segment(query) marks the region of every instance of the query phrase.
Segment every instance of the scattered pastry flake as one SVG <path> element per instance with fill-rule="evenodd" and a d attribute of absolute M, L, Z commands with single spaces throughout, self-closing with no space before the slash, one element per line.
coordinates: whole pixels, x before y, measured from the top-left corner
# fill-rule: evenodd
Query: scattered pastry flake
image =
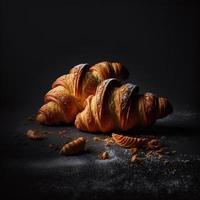
<path fill-rule="evenodd" d="M 99 137 L 95 137 L 97 136 L 93 137 L 93 140 L 96 142 L 101 141 L 103 140 Z"/>
<path fill-rule="evenodd" d="M 166 165 L 170 162 L 168 160 L 164 160 L 163 164 L 164 162 L 164 165 Z"/>
<path fill-rule="evenodd" d="M 154 151 L 154 156 L 157 156 L 159 159 L 163 157 L 165 152 L 164 152 L 163 148 L 159 149 L 158 149 Z"/>
<path fill-rule="evenodd" d="M 159 159 L 163 158 L 163 156 L 164 155 L 160 154 L 157 156 Z"/>
<path fill-rule="evenodd" d="M 159 149 L 161 146 L 160 141 L 157 139 L 154 139 L 150 140 L 147 144 L 147 148 L 150 149 Z"/>
<path fill-rule="evenodd" d="M 64 144 L 65 145 L 61 148 L 60 153 L 61 154 L 66 155 L 70 155 L 79 153 L 84 151 L 85 150 L 85 146 L 86 140 L 84 137 L 80 137 L 76 139 L 71 142 Z"/>
<path fill-rule="evenodd" d="M 164 154 L 165 153 L 163 148 L 161 148 L 156 150 L 152 149 L 147 151 L 146 156 L 146 157 L 157 156 L 159 158 L 161 158 Z"/>
<path fill-rule="evenodd" d="M 173 155 L 177 152 L 175 150 L 171 151 L 169 151 L 167 147 L 162 146 L 161 139 L 156 138 L 155 136 L 151 137 L 145 136 L 135 137 L 131 137 L 117 134 L 113 133 L 112 136 L 112 137 L 116 144 L 123 148 L 128 148 L 132 156 L 131 161 L 134 161 L 138 159 L 138 152 L 141 152 L 144 156 L 148 158 L 153 156 L 163 160 L 163 156 L 165 158 L 169 155 Z M 162 137 L 162 141 L 163 140 L 166 138 Z M 144 158 L 139 158 L 142 159 Z"/>
<path fill-rule="evenodd" d="M 108 152 L 105 151 L 105 152 L 100 153 L 99 156 L 100 159 L 103 160 L 109 159 L 109 155 Z"/>
<path fill-rule="evenodd" d="M 99 142 L 100 141 L 105 142 L 105 146 L 109 146 L 113 144 L 114 144 L 114 139 L 113 141 L 112 137 L 107 137 L 104 139 L 103 139 L 99 137 L 95 137 L 97 136 L 93 137 L 93 139 L 95 142 Z"/>
<path fill-rule="evenodd" d="M 108 137 L 104 139 L 105 145 L 105 146 L 109 146 L 115 143 L 113 139 L 110 137 Z"/>
<path fill-rule="evenodd" d="M 45 137 L 44 133 L 40 131 L 36 130 L 33 130 L 29 129 L 26 134 L 29 139 L 36 140 L 43 140 Z"/>
<path fill-rule="evenodd" d="M 167 151 L 166 150 L 165 155 L 170 155 L 170 153 L 171 152 Z"/>
<path fill-rule="evenodd" d="M 138 152 L 138 148 L 131 148 L 129 149 L 132 155 L 137 153 Z"/>
<path fill-rule="evenodd" d="M 62 137 L 66 134 L 67 131 L 66 130 L 62 130 L 58 132 L 58 135 Z"/>
<path fill-rule="evenodd" d="M 160 154 L 165 154 L 165 151 L 168 149 L 164 147 L 161 148 L 156 150 L 157 153 Z"/>
<path fill-rule="evenodd" d="M 139 155 L 136 154 L 131 157 L 131 162 L 140 163 L 144 160 L 143 159 L 137 156 Z"/>
<path fill-rule="evenodd" d="M 53 148 L 54 145 L 52 144 L 48 144 L 49 149 L 50 148 Z"/>
<path fill-rule="evenodd" d="M 153 151 L 151 150 L 146 153 L 146 157 L 148 157 L 148 158 L 152 156 L 153 156 Z"/>

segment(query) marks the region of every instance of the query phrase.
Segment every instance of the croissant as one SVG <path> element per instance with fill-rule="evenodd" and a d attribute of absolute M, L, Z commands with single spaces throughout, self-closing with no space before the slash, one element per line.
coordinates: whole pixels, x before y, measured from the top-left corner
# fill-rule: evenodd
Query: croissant
<path fill-rule="evenodd" d="M 99 83 L 106 79 L 113 77 L 119 79 L 126 79 L 128 76 L 128 72 L 123 65 L 119 63 L 101 62 L 91 67 L 87 64 L 80 64 L 72 68 L 69 72 L 69 74 L 64 75 L 58 78 L 52 85 L 52 89 L 45 95 L 44 102 L 45 103 L 39 110 L 38 114 L 36 118 L 38 122 L 43 124 L 50 125 L 65 123 L 66 124 L 73 122 L 78 112 L 82 111 L 84 107 L 84 102 L 86 98 L 90 95 L 95 94 L 96 89 Z"/>
<path fill-rule="evenodd" d="M 149 140 L 148 138 L 135 137 L 131 137 L 117 134 L 115 134 L 113 132 L 112 137 L 116 144 L 117 144 L 122 147 L 127 148 L 131 148 L 141 146 L 146 144 Z"/>
<path fill-rule="evenodd" d="M 154 123 L 157 119 L 162 118 L 166 116 L 172 112 L 172 106 L 166 98 L 156 96 L 151 93 L 146 93 L 142 95 L 138 94 L 139 90 L 138 86 L 128 83 L 123 85 L 116 79 L 107 79 L 100 84 L 97 88 L 95 95 L 90 95 L 86 100 L 86 105 L 83 111 L 79 113 L 76 117 L 75 123 L 75 127 L 83 131 L 95 132 L 99 131 L 104 132 L 108 132 L 114 130 L 120 130 L 124 131 L 135 128 L 142 127 L 146 127 Z"/>
<path fill-rule="evenodd" d="M 82 152 L 83 151 L 84 151 L 86 140 L 85 138 L 81 137 L 80 137 L 75 140 L 64 145 L 60 151 L 60 154 L 69 155 L 70 155 Z"/>

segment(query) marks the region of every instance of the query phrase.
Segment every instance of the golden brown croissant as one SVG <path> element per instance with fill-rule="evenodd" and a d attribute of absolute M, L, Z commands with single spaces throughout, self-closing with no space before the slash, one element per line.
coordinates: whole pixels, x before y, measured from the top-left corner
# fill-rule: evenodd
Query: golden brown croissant
<path fill-rule="evenodd" d="M 70 123 L 74 121 L 76 116 L 78 112 L 82 111 L 84 107 L 84 101 L 89 95 L 94 94 L 99 83 L 106 79 L 113 77 L 119 79 L 124 79 L 128 77 L 128 71 L 120 63 L 102 62 L 91 67 L 87 64 L 81 64 L 74 67 L 70 70 L 69 74 L 64 75 L 60 77 L 53 83 L 52 88 L 45 96 L 44 100 L 45 104 L 41 107 L 37 116 L 37 121 L 43 124 L 51 125 L 55 124 L 66 123 Z"/>
<path fill-rule="evenodd" d="M 95 95 L 90 95 L 86 100 L 86 105 L 83 111 L 77 115 L 75 122 L 75 126 L 79 129 L 83 131 L 95 132 L 99 131 L 104 132 L 108 132 L 112 130 L 121 130 L 125 131 L 133 128 L 140 127 L 145 127 L 150 125 L 155 122 L 156 119 L 162 118 L 166 116 L 172 112 L 172 107 L 168 100 L 162 97 L 158 97 L 150 93 L 146 93 L 142 95 L 138 94 L 139 89 L 137 86 L 128 83 L 123 85 L 116 79 L 107 79 L 100 84 L 97 88 Z"/>

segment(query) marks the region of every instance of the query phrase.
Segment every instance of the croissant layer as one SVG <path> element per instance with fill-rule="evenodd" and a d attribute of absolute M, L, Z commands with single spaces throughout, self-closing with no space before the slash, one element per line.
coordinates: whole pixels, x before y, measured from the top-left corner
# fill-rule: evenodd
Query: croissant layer
<path fill-rule="evenodd" d="M 85 99 L 89 96 L 95 94 L 96 88 L 102 81 L 112 77 L 119 79 L 124 79 L 128 77 L 128 71 L 124 67 L 124 66 L 119 63 L 113 63 L 104 61 L 93 66 L 89 66 L 88 64 L 81 64 L 77 65 L 70 70 L 69 73 L 60 77 L 52 84 L 52 88 L 45 96 L 44 100 L 44 104 L 39 110 L 37 117 L 37 121 L 43 124 L 50 125 L 60 124 L 63 123 L 68 124 L 74 121 L 76 116 L 79 112 L 83 110 L 85 104 L 84 103 Z"/>
<path fill-rule="evenodd" d="M 95 95 L 89 96 L 86 101 L 86 105 L 83 111 L 76 116 L 75 125 L 77 128 L 83 131 L 96 132 L 100 131 L 103 132 L 108 132 L 114 130 L 120 130 L 125 131 L 133 128 L 140 127 L 146 127 L 154 123 L 157 119 L 162 118 L 166 116 L 172 112 L 172 106 L 166 98 L 162 97 L 158 97 L 151 93 L 145 93 L 142 95 L 138 94 L 139 90 L 138 86 L 129 83 L 123 85 L 116 79 L 107 79 L 100 84 L 97 88 Z"/>

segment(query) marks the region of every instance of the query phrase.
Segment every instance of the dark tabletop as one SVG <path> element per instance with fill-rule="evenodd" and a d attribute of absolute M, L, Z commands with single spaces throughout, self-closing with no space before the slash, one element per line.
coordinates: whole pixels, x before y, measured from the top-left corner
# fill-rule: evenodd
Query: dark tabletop
<path fill-rule="evenodd" d="M 1 0 L 1 49 L 0 88 L 1 94 L 0 99 L 1 113 L 0 117 L 1 133 L 0 143 L 1 163 L 0 177 L 1 185 L 1 199 L 68 199 L 139 199 L 200 199 L 200 144 L 200 110 L 199 101 L 200 97 L 199 60 L 199 35 L 197 31 L 199 27 L 199 4 L 194 1 L 165 1 L 155 0 L 149 1 L 109 0 L 79 0 L 49 1 Z M 168 98 L 174 107 L 174 113 L 146 130 L 130 131 L 129 134 L 136 135 L 153 135 L 163 139 L 171 150 L 176 150 L 177 154 L 167 157 L 168 163 L 156 158 L 146 159 L 140 164 L 130 162 L 130 152 L 115 145 L 105 148 L 103 142 L 93 142 L 94 134 L 80 132 L 72 126 L 52 127 L 39 126 L 35 121 L 26 121 L 27 117 L 34 114 L 42 104 L 44 95 L 51 87 L 52 82 L 62 75 L 67 73 L 72 66 L 82 63 L 94 64 L 104 60 L 121 62 L 129 71 L 130 75 L 127 81 L 139 85 L 141 94 L 148 91 Z M 54 147 L 49 149 L 48 144 L 57 145 L 59 149 L 66 142 L 70 141 L 79 136 L 84 136 L 88 139 L 86 152 L 78 155 L 65 157 L 58 154 Z M 31 141 L 25 135 L 28 129 L 38 129 L 52 132 L 43 141 Z M 110 159 L 106 160 L 99 160 L 98 155 L 103 150 L 109 151 Z M 67 130 L 63 138 L 58 135 L 59 130 Z"/>
<path fill-rule="evenodd" d="M 176 112 L 170 116 L 164 119 L 159 121 L 153 126 L 145 130 L 131 131 L 126 134 L 137 135 L 153 135 L 164 140 L 165 144 L 172 150 L 177 152 L 175 155 L 169 156 L 164 159 L 159 159 L 155 157 L 146 159 L 140 164 L 130 162 L 131 155 L 129 150 L 120 148 L 119 146 L 113 145 L 105 147 L 104 142 L 96 142 L 92 139 L 96 135 L 105 139 L 105 135 L 101 134 L 84 133 L 77 130 L 72 126 L 51 127 L 47 127 L 39 125 L 34 121 L 28 121 L 26 117 L 30 114 L 26 111 L 22 110 L 19 112 L 8 112 L 4 116 L 0 147 L 2 162 L 1 178 L 3 192 L 7 198 L 12 197 L 30 199 L 89 199 L 144 199 L 199 199 L 200 177 L 200 173 L 199 169 L 200 165 L 199 126 L 200 118 L 198 114 L 187 111 Z M 75 156 L 63 156 L 59 155 L 58 151 L 64 143 L 80 136 L 83 136 L 87 138 L 86 152 Z M 32 141 L 25 136 L 27 129 L 43 130 L 48 131 L 47 137 L 41 141 Z M 107 151 L 111 157 L 107 160 L 100 160 L 98 154 L 103 151 Z M 60 130 L 66 130 L 66 134 L 58 135 Z M 50 143 L 53 147 L 49 148 Z"/>

